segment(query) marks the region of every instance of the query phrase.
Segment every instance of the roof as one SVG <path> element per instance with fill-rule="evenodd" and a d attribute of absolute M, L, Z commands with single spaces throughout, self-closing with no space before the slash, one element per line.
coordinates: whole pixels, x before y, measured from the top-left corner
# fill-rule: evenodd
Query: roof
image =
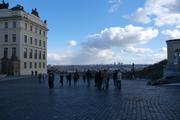
<path fill-rule="evenodd" d="M 165 42 L 180 42 L 180 39 L 170 39 L 172 40 L 168 40 Z"/>

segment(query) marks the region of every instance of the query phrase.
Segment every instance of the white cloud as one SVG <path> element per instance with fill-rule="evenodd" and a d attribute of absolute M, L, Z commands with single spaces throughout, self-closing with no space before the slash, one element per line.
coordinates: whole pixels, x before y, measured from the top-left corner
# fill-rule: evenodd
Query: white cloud
<path fill-rule="evenodd" d="M 180 39 L 180 30 L 176 29 L 172 30 L 166 30 L 162 31 L 162 35 L 163 33 L 166 37 L 166 39 Z"/>
<path fill-rule="evenodd" d="M 152 53 L 154 52 L 149 48 L 143 48 L 131 47 L 127 47 L 125 50 L 126 52 L 138 54 Z"/>
<path fill-rule="evenodd" d="M 113 47 L 124 48 L 125 46 L 125 48 L 147 43 L 158 35 L 158 31 L 157 29 L 147 28 L 139 27 L 131 25 L 128 25 L 123 28 L 119 27 L 115 27 L 107 28 L 101 31 L 100 33 L 91 35 L 88 36 L 88 40 L 83 45 L 86 47 L 92 48 L 105 49 L 109 49 Z"/>
<path fill-rule="evenodd" d="M 117 62 L 115 63 L 121 62 L 125 64 L 130 64 L 134 62 L 134 63 L 139 64 L 152 64 L 160 61 L 167 58 L 167 48 L 164 47 L 158 50 L 154 50 L 143 48 L 133 48 L 133 50 L 132 51 L 128 51 L 124 50 L 123 52 L 117 51 L 111 50 L 113 49 L 105 49 L 87 48 L 83 48 L 77 51 L 64 51 L 57 53 L 48 53 L 48 63 L 55 64 L 65 65 L 76 64 L 111 64 L 115 62 Z"/>
<path fill-rule="evenodd" d="M 138 8 L 136 12 L 128 16 L 125 17 L 127 18 L 134 19 L 134 20 L 142 23 L 147 24 L 151 22 L 151 18 L 150 17 L 146 15 L 146 10 L 145 12 L 144 8 Z"/>
<path fill-rule="evenodd" d="M 71 64 L 105 64 L 117 62 L 122 60 L 120 58 L 120 55 L 115 54 L 111 49 L 102 50 L 91 48 L 90 50 L 89 48 L 87 49 L 83 48 L 83 49 L 76 51 L 72 51 L 68 53 L 63 51 L 58 53 L 48 53 L 48 62 L 52 64 L 57 64 L 64 65 Z"/>
<path fill-rule="evenodd" d="M 64 51 L 62 52 L 55 52 L 47 53 L 47 55 L 48 63 L 55 64 L 71 64 L 70 60 L 68 58 L 74 55 L 73 54 L 71 51 Z"/>
<path fill-rule="evenodd" d="M 143 53 L 137 53 L 133 56 L 134 55 L 131 55 L 131 59 L 132 59 L 134 63 L 139 64 L 151 64 L 156 63 L 162 60 L 167 59 L 167 48 L 163 47 L 161 49 L 157 50 L 148 51 Z M 127 59 L 129 59 L 128 56 Z"/>
<path fill-rule="evenodd" d="M 74 40 L 69 40 L 68 42 L 68 46 L 71 47 L 75 47 L 77 44 L 78 43 Z"/>
<path fill-rule="evenodd" d="M 107 28 L 101 31 L 100 33 L 89 35 L 84 43 L 81 44 L 80 48 L 75 50 L 69 49 L 59 52 L 52 53 L 48 53 L 48 63 L 55 64 L 67 64 L 103 64 L 111 64 L 115 62 L 129 63 L 144 64 L 150 64 L 155 63 L 161 60 L 166 58 L 166 48 L 162 48 L 161 50 L 153 50 L 149 48 L 138 47 L 140 46 L 147 43 L 158 36 L 159 32 L 157 29 L 140 27 L 131 25 L 128 25 L 124 27 L 115 27 Z"/>
<path fill-rule="evenodd" d="M 179 25 L 180 23 L 180 1 L 178 0 L 146 0 L 145 4 L 143 8 L 138 8 L 135 13 L 132 14 L 128 16 L 130 18 L 142 23 L 146 23 L 145 24 L 152 22 L 156 25 L 158 26 L 171 25 Z"/>
<path fill-rule="evenodd" d="M 117 11 L 120 6 L 121 0 L 109 0 L 110 5 L 111 5 L 108 11 L 109 13 L 113 13 L 113 12 Z"/>

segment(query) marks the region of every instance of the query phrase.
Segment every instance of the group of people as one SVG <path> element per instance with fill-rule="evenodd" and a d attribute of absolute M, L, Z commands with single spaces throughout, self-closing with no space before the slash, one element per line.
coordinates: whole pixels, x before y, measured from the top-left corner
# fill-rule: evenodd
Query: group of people
<path fill-rule="evenodd" d="M 109 82 L 111 77 L 113 78 L 114 82 L 115 89 L 116 88 L 121 89 L 121 86 L 122 74 L 120 70 L 116 70 L 112 73 L 111 73 L 106 70 L 101 70 L 93 72 L 89 70 L 87 70 L 87 71 L 83 73 L 82 78 L 85 85 L 86 83 L 88 88 L 89 87 L 91 86 L 91 80 L 92 82 L 94 78 L 95 87 L 99 88 L 97 89 L 102 89 L 104 90 L 109 88 Z M 71 72 L 64 74 L 65 73 L 60 73 L 59 78 L 59 82 L 62 87 L 64 85 L 64 81 L 66 77 L 67 83 L 70 87 L 71 85 L 73 80 L 74 84 L 74 86 L 77 86 L 77 84 L 80 78 L 80 73 L 77 72 L 79 71 L 74 71 L 76 72 Z M 48 76 L 48 80 L 49 88 L 53 88 L 54 84 L 54 74 L 51 72 L 49 72 Z"/>
<path fill-rule="evenodd" d="M 80 77 L 77 71 L 73 74 L 72 73 L 68 73 L 66 76 L 66 78 L 67 82 L 70 87 L 71 85 L 72 77 L 74 81 L 74 86 L 77 86 L 77 83 Z M 60 74 L 60 83 L 62 87 L 63 85 L 63 74 Z"/>
<path fill-rule="evenodd" d="M 112 73 L 110 73 L 106 70 L 99 70 L 101 71 L 96 71 L 95 76 L 95 87 L 97 87 L 99 89 L 108 89 L 109 87 L 109 83 L 111 75 L 112 76 L 114 81 L 114 84 L 115 88 L 121 89 L 121 86 L 122 74 L 120 70 L 116 70 Z"/>

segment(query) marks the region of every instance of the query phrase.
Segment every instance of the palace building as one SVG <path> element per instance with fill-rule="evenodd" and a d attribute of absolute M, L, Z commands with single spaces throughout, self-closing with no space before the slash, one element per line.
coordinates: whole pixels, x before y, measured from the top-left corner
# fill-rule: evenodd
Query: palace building
<path fill-rule="evenodd" d="M 47 32 L 48 30 L 47 25 L 47 21 L 42 21 L 39 16 L 37 9 L 32 9 L 32 12 L 30 13 L 25 12 L 23 6 L 19 5 L 9 9 L 9 4 L 4 2 L 4 0 L 3 1 L 0 5 L 0 74 L 17 75 L 34 75 L 47 73 Z"/>
<path fill-rule="evenodd" d="M 166 77 L 167 76 L 179 76 L 180 78 L 180 39 L 172 39 L 174 40 L 170 40 L 166 41 L 167 45 L 168 62 L 166 67 L 164 76 Z"/>

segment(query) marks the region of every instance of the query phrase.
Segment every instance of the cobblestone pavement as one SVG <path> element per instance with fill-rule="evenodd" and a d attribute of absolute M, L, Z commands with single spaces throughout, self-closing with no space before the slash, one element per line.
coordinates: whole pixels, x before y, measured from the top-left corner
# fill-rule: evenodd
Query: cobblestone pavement
<path fill-rule="evenodd" d="M 88 89 L 82 82 L 76 87 L 72 86 L 70 87 L 66 85 L 63 87 L 60 86 L 56 78 L 56 84 L 54 89 L 49 90 L 47 85 L 47 81 L 40 82 L 34 78 L 30 78 L 26 79 L 7 81 L 0 81 L 0 120 L 180 120 L 180 86 L 146 86 L 146 81 L 134 81 L 124 80 L 122 83 L 122 91 L 114 89 L 112 82 L 109 90 L 103 90 L 99 91 L 92 85 Z"/>

